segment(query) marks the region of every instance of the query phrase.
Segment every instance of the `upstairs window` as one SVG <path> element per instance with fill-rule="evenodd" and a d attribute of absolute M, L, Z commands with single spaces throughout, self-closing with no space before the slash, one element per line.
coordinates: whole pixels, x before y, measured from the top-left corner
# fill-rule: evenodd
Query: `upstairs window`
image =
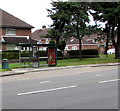
<path fill-rule="evenodd" d="M 46 44 L 49 44 L 49 40 L 47 38 L 46 40 Z"/>
<path fill-rule="evenodd" d="M 16 33 L 15 34 L 15 29 L 13 28 L 7 28 L 6 31 L 6 35 L 15 35 Z"/>

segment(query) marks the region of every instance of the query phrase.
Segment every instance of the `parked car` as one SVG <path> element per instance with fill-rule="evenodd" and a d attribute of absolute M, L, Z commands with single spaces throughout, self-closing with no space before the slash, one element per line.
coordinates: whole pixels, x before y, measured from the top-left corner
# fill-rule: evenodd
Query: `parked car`
<path fill-rule="evenodd" d="M 107 52 L 107 54 L 115 54 L 115 49 L 109 49 Z"/>

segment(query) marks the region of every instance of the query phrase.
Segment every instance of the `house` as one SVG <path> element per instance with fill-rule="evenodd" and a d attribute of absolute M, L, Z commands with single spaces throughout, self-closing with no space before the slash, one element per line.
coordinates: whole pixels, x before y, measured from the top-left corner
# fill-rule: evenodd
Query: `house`
<path fill-rule="evenodd" d="M 49 41 L 52 39 L 48 38 L 47 38 L 44 36 L 48 34 L 48 31 L 50 31 L 50 28 L 46 28 L 45 24 L 44 26 L 43 24 L 42 29 L 39 29 L 35 31 L 32 33 L 32 37 L 31 38 L 37 41 L 37 44 L 49 44 Z M 40 47 L 40 50 L 46 50 L 47 47 Z"/>
<path fill-rule="evenodd" d="M 16 44 L 21 43 L 36 43 L 36 41 L 31 39 L 31 29 L 34 28 L 34 27 L 23 21 L 16 17 L 1 9 L 0 8 L 0 13 L 2 13 L 1 20 L 2 18 L 2 23 L 0 25 L 0 40 L 2 43 L 2 50 L 18 50 L 18 46 L 17 48 Z"/>
<path fill-rule="evenodd" d="M 98 49 L 99 51 L 99 53 L 103 53 L 104 51 L 105 42 L 104 40 L 98 41 L 98 35 L 96 34 L 90 34 L 92 35 L 87 36 L 89 35 L 85 35 L 82 39 L 82 49 Z M 39 29 L 32 33 L 32 39 L 36 40 L 39 42 L 37 43 L 44 44 L 48 44 L 50 40 L 49 38 L 45 38 L 44 35 L 48 34 L 48 31 L 50 31 L 50 28 L 46 28 L 46 26 L 43 26 L 42 29 Z M 73 50 L 79 50 L 79 43 L 78 39 L 74 38 L 76 37 L 72 37 L 67 40 L 66 41 L 66 45 L 65 49 L 66 51 Z"/>
<path fill-rule="evenodd" d="M 82 49 L 96 49 L 100 52 L 98 53 L 103 53 L 104 51 L 105 41 L 101 41 L 103 40 L 99 41 L 97 40 L 98 36 L 97 34 L 90 34 L 92 35 L 87 36 L 89 35 L 85 35 L 82 39 Z M 67 51 L 72 50 L 79 50 L 79 40 L 74 37 L 71 37 L 70 39 L 66 41 L 66 45 L 67 43 L 65 50 L 69 50 Z"/>

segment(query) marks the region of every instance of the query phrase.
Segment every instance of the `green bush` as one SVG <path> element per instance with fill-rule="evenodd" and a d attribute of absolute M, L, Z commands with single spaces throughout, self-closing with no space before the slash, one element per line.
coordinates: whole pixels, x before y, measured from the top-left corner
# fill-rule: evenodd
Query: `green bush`
<path fill-rule="evenodd" d="M 52 40 L 48 43 L 51 45 L 55 45 L 55 41 L 53 40 Z"/>
<path fill-rule="evenodd" d="M 59 42 L 57 48 L 63 51 L 64 50 L 66 46 L 66 42 L 62 40 L 60 41 Z"/>
<path fill-rule="evenodd" d="M 55 41 L 53 40 L 52 39 L 49 43 L 49 44 L 48 48 L 53 47 L 55 47 Z"/>

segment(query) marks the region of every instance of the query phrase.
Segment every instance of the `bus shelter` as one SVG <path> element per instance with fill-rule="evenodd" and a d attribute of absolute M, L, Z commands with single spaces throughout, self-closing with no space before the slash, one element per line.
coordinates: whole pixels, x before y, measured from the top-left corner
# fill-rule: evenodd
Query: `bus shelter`
<path fill-rule="evenodd" d="M 19 66 L 24 67 L 22 66 L 27 67 L 25 66 L 30 67 L 31 67 L 31 64 L 33 68 L 38 67 L 40 66 L 40 63 L 41 59 L 45 59 L 48 66 L 53 66 L 57 65 L 57 50 L 56 46 L 55 46 L 48 44 L 26 44 L 20 43 L 22 44 L 17 44 L 18 47 L 19 45 L 19 62 L 21 65 Z M 42 47 L 47 47 L 47 56 L 45 57 L 40 57 L 40 53 L 37 52 L 40 52 L 40 48 Z M 22 49 L 26 49 L 28 53 L 27 56 L 22 56 L 22 52 L 25 51 Z M 54 65 L 53 62 L 49 62 L 54 60 L 55 61 Z M 56 49 L 53 51 L 51 50 Z"/>

